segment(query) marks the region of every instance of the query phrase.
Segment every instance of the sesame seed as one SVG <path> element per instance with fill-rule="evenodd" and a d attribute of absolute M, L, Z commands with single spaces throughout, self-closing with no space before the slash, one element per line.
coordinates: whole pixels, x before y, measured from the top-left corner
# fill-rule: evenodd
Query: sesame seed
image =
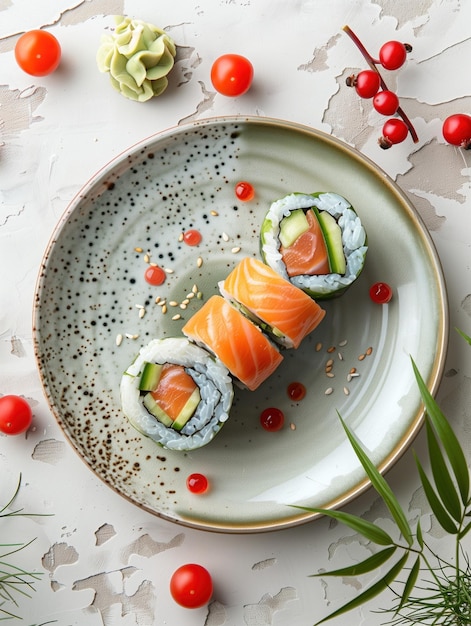
<path fill-rule="evenodd" d="M 290 423 L 290 429 L 294 431 L 295 429 L 296 431 L 296 425 L 294 423 Z"/>
<path fill-rule="evenodd" d="M 173 307 L 178 306 L 178 302 L 173 300 L 171 302 L 170 300 L 168 304 Z"/>
<path fill-rule="evenodd" d="M 352 379 L 360 376 L 360 374 L 356 372 L 351 374 L 350 375 Z"/>
<path fill-rule="evenodd" d="M 181 304 L 184 305 L 188 305 L 190 302 L 191 301 L 187 298 L 183 300 Z"/>
<path fill-rule="evenodd" d="M 197 262 L 197 267 L 200 268 L 202 266 L 203 262 L 203 261 L 202 257 L 198 257 Z"/>
<path fill-rule="evenodd" d="M 327 373 L 326 371 L 326 376 L 330 378 L 334 378 L 335 376 L 335 374 L 333 372 L 329 371 Z"/>
<path fill-rule="evenodd" d="M 222 235 L 223 240 L 226 242 L 230 241 L 229 240 L 229 235 L 228 237 L 227 233 L 223 232 Z"/>
<path fill-rule="evenodd" d="M 326 363 L 326 367 L 332 367 L 334 363 L 334 360 L 333 359 L 329 359 Z"/>
<path fill-rule="evenodd" d="M 145 308 L 140 308 L 139 310 L 139 314 L 138 314 L 140 319 L 142 319 L 145 315 L 146 311 Z"/>
<path fill-rule="evenodd" d="M 332 346 L 328 348 L 327 351 L 329 353 L 331 353 L 335 351 L 336 350 L 335 346 Z"/>
<path fill-rule="evenodd" d="M 367 354 L 362 354 L 358 356 L 358 360 L 361 361 L 363 361 L 365 359 L 366 355 Z"/>
<path fill-rule="evenodd" d="M 155 299 L 155 303 L 158 304 L 159 304 L 159 303 L 161 300 L 160 296 L 157 296 Z"/>
<path fill-rule="evenodd" d="M 184 238 L 184 234 L 182 233 L 181 232 L 178 238 L 178 241 L 181 242 L 182 242 Z"/>
<path fill-rule="evenodd" d="M 197 291 L 199 292 L 196 294 L 197 299 L 200 299 L 200 301 L 203 297 L 203 293 L 201 291 Z"/>
<path fill-rule="evenodd" d="M 357 372 L 355 371 L 357 371 L 355 367 L 352 367 L 350 370 L 350 374 L 353 374 Z"/>
<path fill-rule="evenodd" d="M 135 340 L 136 339 L 140 336 L 137 334 L 126 333 L 126 338 Z"/>
<path fill-rule="evenodd" d="M 213 210 L 211 210 L 210 214 L 213 216 L 217 216 L 220 214 L 217 211 Z"/>
<path fill-rule="evenodd" d="M 317 343 L 315 348 L 316 352 L 319 352 L 322 348 L 322 343 L 318 342 L 320 343 Z"/>
<path fill-rule="evenodd" d="M 372 354 L 373 350 L 373 348 L 371 347 L 369 347 L 366 352 L 367 357 L 368 356 Z"/>
<path fill-rule="evenodd" d="M 151 262 L 150 261 L 150 257 L 149 254 L 146 253 L 144 257 L 144 261 L 147 263 Z"/>
<path fill-rule="evenodd" d="M 333 389 L 334 388 L 330 387 L 325 390 L 325 395 L 329 395 L 333 393 Z"/>
<path fill-rule="evenodd" d="M 329 365 L 325 367 L 325 371 L 326 373 L 330 373 L 333 368 L 332 365 Z"/>
<path fill-rule="evenodd" d="M 350 392 L 348 388 L 346 386 L 345 388 L 344 386 L 343 391 L 345 395 L 349 395 Z"/>
<path fill-rule="evenodd" d="M 231 249 L 231 252 L 235 254 L 239 252 L 240 252 L 241 248 L 240 246 L 236 246 Z"/>
<path fill-rule="evenodd" d="M 195 295 L 198 292 L 198 288 L 196 284 L 194 286 L 193 284 L 192 291 Z"/>
<path fill-rule="evenodd" d="M 122 334 L 118 334 L 116 337 L 116 345 L 119 346 L 120 346 L 123 340 L 123 336 Z"/>
<path fill-rule="evenodd" d="M 181 315 L 179 314 L 175 314 L 177 315 L 174 315 L 171 319 L 175 321 L 181 319 Z"/>
<path fill-rule="evenodd" d="M 140 253 L 144 252 L 142 251 L 144 250 L 140 247 L 136 247 L 134 248 L 135 252 Z"/>
<path fill-rule="evenodd" d="M 352 378 L 352 374 L 349 373 L 346 378 L 347 382 L 351 382 Z"/>
<path fill-rule="evenodd" d="M 343 361 L 343 355 L 339 352 L 338 351 L 338 356 L 339 360 Z"/>
<path fill-rule="evenodd" d="M 338 347 L 343 347 L 347 345 L 348 341 L 345 339 L 341 341 L 340 341 L 338 345 L 340 346 Z"/>
<path fill-rule="evenodd" d="M 149 262 L 149 265 L 152 267 L 158 267 L 158 264 L 153 262 Z"/>
<path fill-rule="evenodd" d="M 160 300 L 160 297 L 159 300 L 157 303 L 158 305 L 162 307 L 166 305 L 166 299 Z"/>
<path fill-rule="evenodd" d="M 174 272 L 174 270 L 170 268 L 164 268 L 164 271 L 169 274 L 173 274 Z"/>
<path fill-rule="evenodd" d="M 162 309 L 161 309 L 163 314 L 166 314 L 167 310 L 167 306 L 165 303 L 162 307 Z"/>
<path fill-rule="evenodd" d="M 143 309 L 144 307 L 143 305 L 139 304 L 135 304 L 135 307 L 139 309 Z"/>
<path fill-rule="evenodd" d="M 187 308 L 187 304 L 186 304 L 183 302 L 179 305 L 182 310 L 185 310 Z"/>
<path fill-rule="evenodd" d="M 187 294 L 186 297 L 188 299 L 194 298 L 195 294 L 192 292 L 191 292 Z"/>

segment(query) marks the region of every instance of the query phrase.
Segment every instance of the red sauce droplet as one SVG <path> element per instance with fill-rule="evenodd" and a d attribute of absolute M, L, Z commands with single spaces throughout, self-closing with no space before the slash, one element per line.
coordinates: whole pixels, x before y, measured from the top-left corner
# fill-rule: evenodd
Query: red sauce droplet
<path fill-rule="evenodd" d="M 378 304 L 384 304 L 388 303 L 391 299 L 393 294 L 392 289 L 388 284 L 382 282 L 378 282 L 373 285 L 370 289 L 369 294 L 372 301 Z"/>
<path fill-rule="evenodd" d="M 275 407 L 271 407 L 262 411 L 260 416 L 260 420 L 262 427 L 268 431 L 274 432 L 279 430 L 283 427 L 284 423 L 284 416 L 283 412 L 279 409 Z"/>
<path fill-rule="evenodd" d="M 238 199 L 242 201 L 247 202 L 253 199 L 255 194 L 254 187 L 249 183 L 245 181 L 241 181 L 236 184 L 235 189 L 235 193 Z"/>
<path fill-rule="evenodd" d="M 149 284 L 154 286 L 158 286 L 164 283 L 166 278 L 166 274 L 164 270 L 159 266 L 149 265 L 146 270 L 144 275 L 145 279 Z"/>
<path fill-rule="evenodd" d="M 192 493 L 196 494 L 200 494 L 204 493 L 208 490 L 209 484 L 207 477 L 200 473 L 193 473 L 187 477 L 187 481 L 186 482 L 188 490 Z"/>
<path fill-rule="evenodd" d="M 187 245 L 192 246 L 196 246 L 202 241 L 202 237 L 201 233 L 197 230 L 192 229 L 187 231 L 183 234 L 183 240 Z"/>
<path fill-rule="evenodd" d="M 302 383 L 298 382 L 293 382 L 288 385 L 287 391 L 288 395 L 292 401 L 297 402 L 301 401 L 305 397 L 306 393 L 306 387 Z"/>

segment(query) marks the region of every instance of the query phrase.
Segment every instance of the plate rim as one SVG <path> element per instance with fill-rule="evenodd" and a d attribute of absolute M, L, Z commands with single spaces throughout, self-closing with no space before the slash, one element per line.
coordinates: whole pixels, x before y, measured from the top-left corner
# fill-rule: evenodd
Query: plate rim
<path fill-rule="evenodd" d="M 68 432 L 49 388 L 41 362 L 40 346 L 41 342 L 38 323 L 41 295 L 47 260 L 53 249 L 56 240 L 72 215 L 77 206 L 100 181 L 104 181 L 105 174 L 120 164 L 124 166 L 126 159 L 136 154 L 146 146 L 192 129 L 218 124 L 244 124 L 276 127 L 308 135 L 341 151 L 372 172 L 374 176 L 383 181 L 420 228 L 419 234 L 425 242 L 433 263 L 433 270 L 440 300 L 438 315 L 439 326 L 435 354 L 431 371 L 425 382 L 432 396 L 436 394 L 443 377 L 449 342 L 449 303 L 442 264 L 433 240 L 421 216 L 408 196 L 390 176 L 369 157 L 337 137 L 303 123 L 274 117 L 247 115 L 223 115 L 207 117 L 172 126 L 152 134 L 138 141 L 121 151 L 91 175 L 70 200 L 56 223 L 42 255 L 35 283 L 32 314 L 32 326 L 33 348 L 41 385 L 47 404 L 62 432 L 81 460 L 107 487 L 135 506 L 159 518 L 187 527 L 204 531 L 228 533 L 254 533 L 274 531 L 295 527 L 323 517 L 320 513 L 305 512 L 284 518 L 280 521 L 227 523 L 213 521 L 209 524 L 179 517 L 173 517 L 163 511 L 154 510 L 121 491 L 95 470 Z M 425 418 L 425 409 L 422 403 L 410 422 L 409 426 L 395 447 L 377 467 L 382 475 L 389 471 L 409 448 L 422 428 Z M 325 504 L 322 508 L 339 509 L 350 503 L 371 487 L 371 481 L 366 477 L 344 493 Z"/>

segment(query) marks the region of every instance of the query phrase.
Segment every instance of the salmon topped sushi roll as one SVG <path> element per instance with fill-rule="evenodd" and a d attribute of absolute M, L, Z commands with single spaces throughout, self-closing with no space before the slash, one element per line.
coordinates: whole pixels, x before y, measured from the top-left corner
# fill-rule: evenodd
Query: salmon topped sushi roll
<path fill-rule="evenodd" d="M 286 348 L 297 348 L 305 337 L 317 327 L 325 316 L 325 312 L 311 297 L 282 277 L 274 270 L 259 260 L 252 257 L 247 257 L 242 260 L 219 286 L 222 295 L 243 313 L 251 319 L 273 338 L 278 343 Z"/>
<path fill-rule="evenodd" d="M 217 357 L 237 380 L 250 390 L 255 390 L 273 373 L 281 362 L 283 358 L 275 346 L 261 330 L 221 296 L 215 294 L 184 325 L 182 331 L 188 338 L 209 351 Z"/>

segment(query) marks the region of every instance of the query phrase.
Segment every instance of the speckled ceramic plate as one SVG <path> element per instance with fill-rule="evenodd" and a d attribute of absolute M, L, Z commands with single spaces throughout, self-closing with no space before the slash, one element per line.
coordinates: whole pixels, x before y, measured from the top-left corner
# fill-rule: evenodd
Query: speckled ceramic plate
<path fill-rule="evenodd" d="M 43 385 L 55 416 L 80 456 L 104 482 L 135 504 L 162 517 L 197 528 L 230 532 L 251 532 L 285 528 L 315 517 L 291 505 L 340 507 L 368 486 L 340 425 L 337 410 L 356 433 L 380 469 L 387 470 L 401 455 L 420 428 L 423 416 L 410 362 L 412 355 L 433 392 L 442 374 L 448 331 L 446 294 L 439 262 L 427 230 L 400 190 L 373 164 L 337 140 L 303 126 L 262 118 L 226 118 L 202 121 L 148 138 L 103 168 L 77 195 L 61 220 L 46 251 L 37 286 L 34 326 L 35 348 Z M 344 195 L 359 212 L 369 237 L 367 264 L 359 280 L 339 299 L 326 304 L 327 317 L 297 350 L 286 351 L 283 364 L 256 392 L 237 391 L 230 419 L 211 444 L 192 453 L 168 452 L 133 430 L 120 410 L 119 389 L 121 375 L 141 347 L 155 337 L 180 336 L 183 322 L 217 289 L 217 284 L 244 255 L 258 255 L 259 226 L 271 202 L 293 191 L 330 191 Z M 275 405 L 285 412 L 286 425 L 280 432 L 266 432 L 258 422 L 262 409 Z M 144 281 L 146 257 L 171 271 L 162 287 L 152 287 Z M 376 281 L 387 281 L 395 292 L 389 305 L 374 305 L 368 297 L 369 286 Z M 185 486 L 188 474 L 199 471 L 208 477 L 212 487 L 204 496 L 191 495 Z M 169 306 L 165 315 L 155 298 L 181 302 L 196 284 L 204 299 L 193 298 L 186 310 Z M 256 198 L 244 203 L 235 198 L 234 185 L 243 179 L 255 186 Z M 290 402 L 286 389 L 295 380 L 307 386 L 307 396 L 299 403 Z M 194 227 L 204 235 L 199 247 L 190 247 L 178 240 L 181 233 Z M 327 378 L 324 366 L 332 357 L 334 378 Z M 355 367 L 359 375 L 348 382 L 347 375 Z M 125 337 L 117 346 L 117 335 Z"/>

